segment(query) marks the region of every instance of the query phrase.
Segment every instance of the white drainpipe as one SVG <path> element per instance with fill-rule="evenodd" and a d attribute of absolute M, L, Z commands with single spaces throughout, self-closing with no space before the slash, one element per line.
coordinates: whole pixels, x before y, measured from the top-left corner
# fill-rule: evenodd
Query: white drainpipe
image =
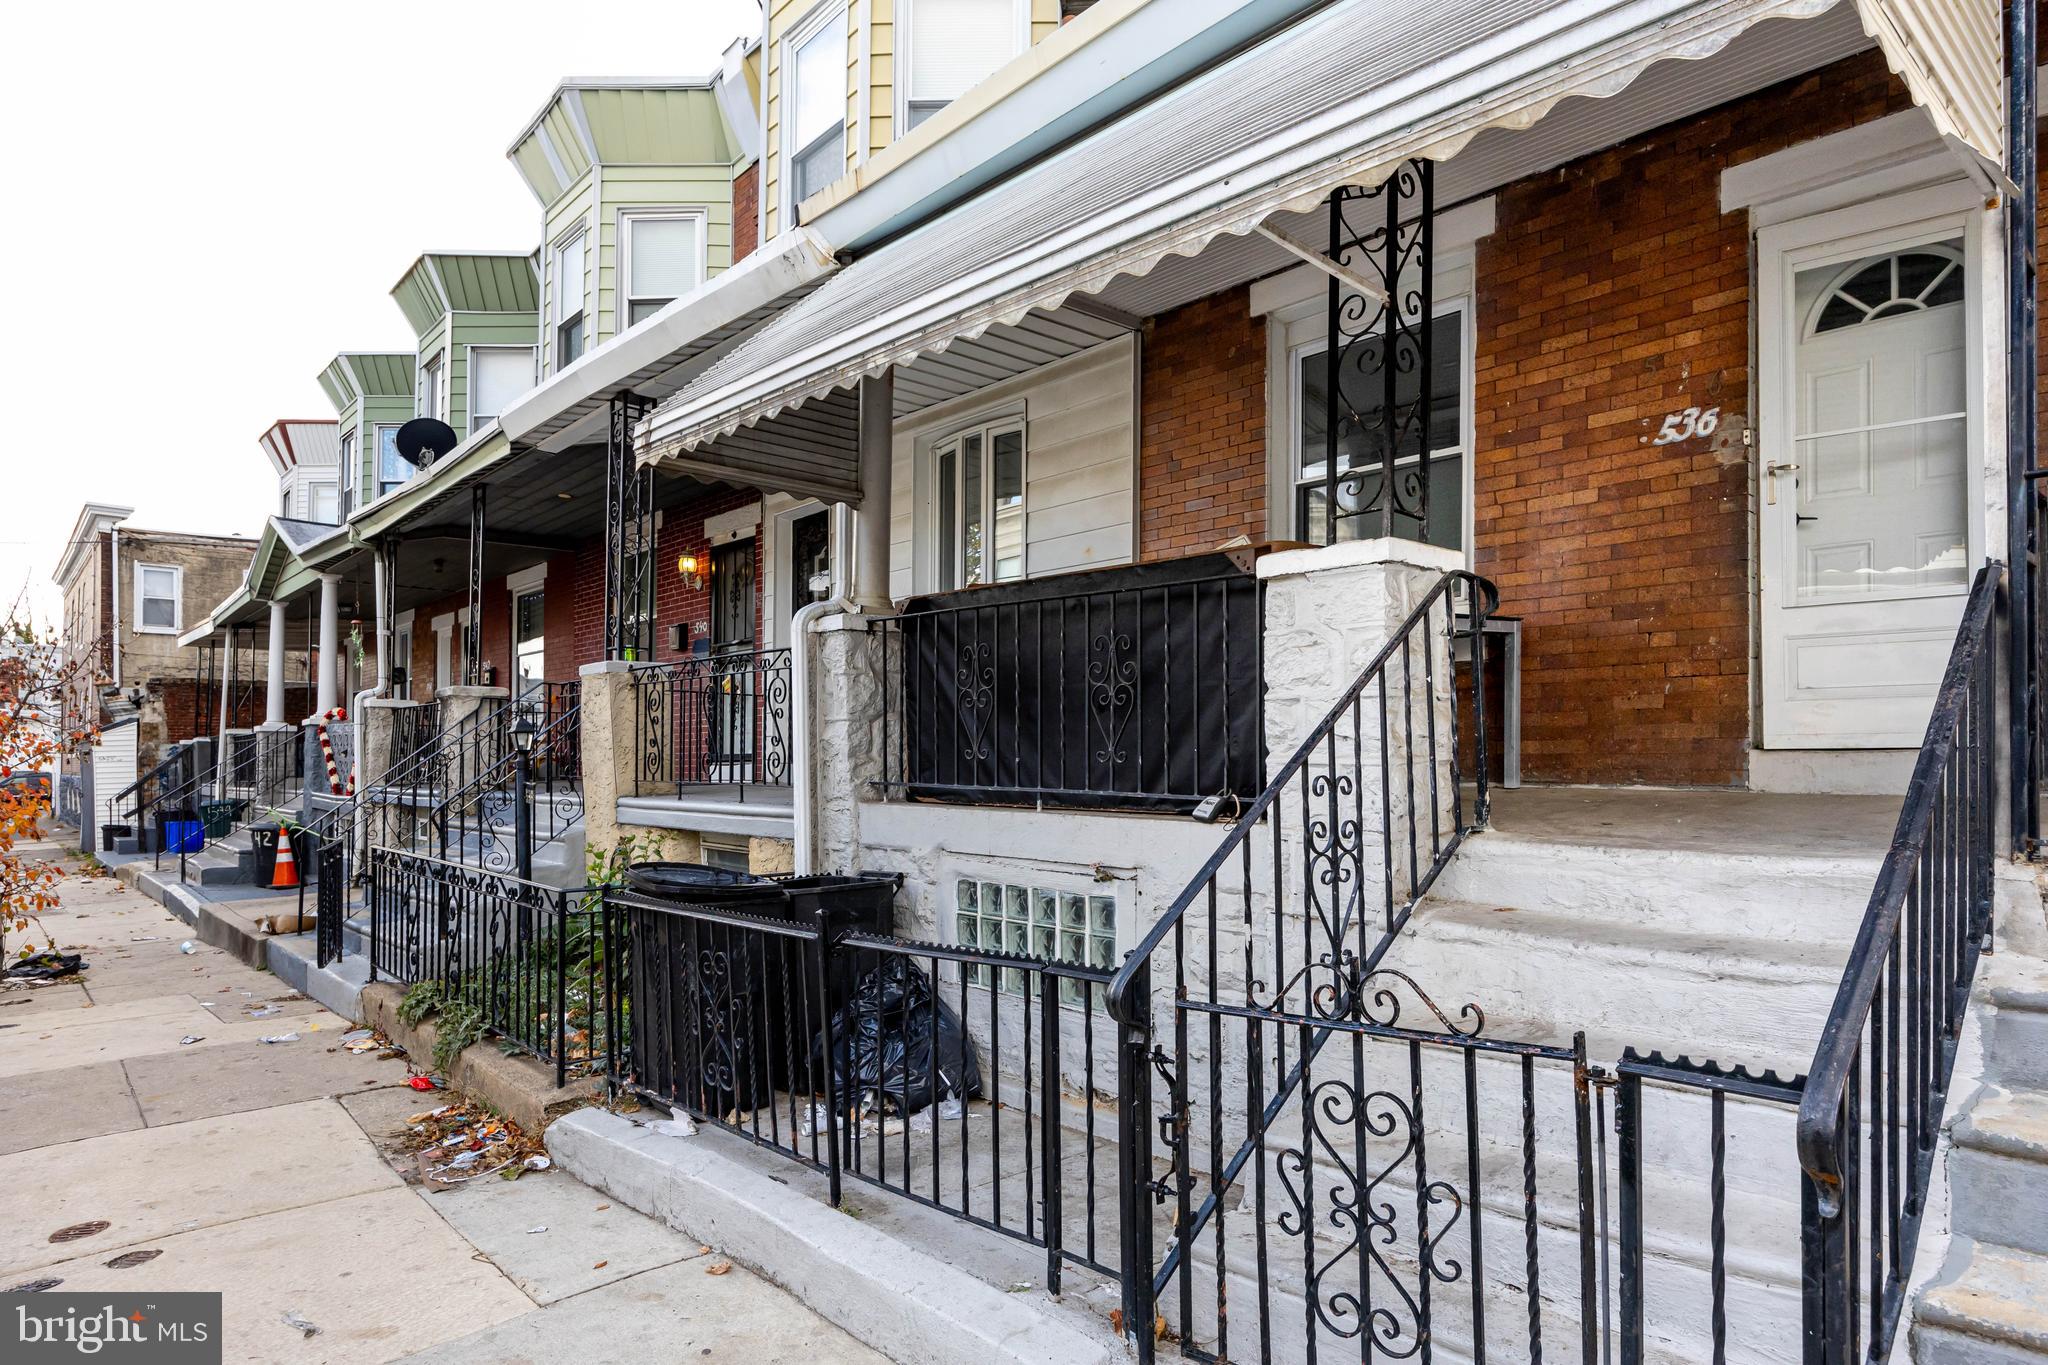
<path fill-rule="evenodd" d="M 121 633 L 121 569 L 119 553 L 118 526 L 110 528 L 110 545 L 112 609 L 112 623 L 109 640 L 111 656 L 111 675 L 113 685 L 117 688 L 122 684 L 122 663 L 120 643 Z"/>
<path fill-rule="evenodd" d="M 795 713 L 795 733 L 798 738 L 793 765 L 794 872 L 804 876 L 814 872 L 813 834 L 817 797 L 811 786 L 811 756 L 814 737 L 810 691 L 811 628 L 814 622 L 828 615 L 850 612 L 852 604 L 842 594 L 827 601 L 805 604 L 792 618 L 792 706 Z"/>

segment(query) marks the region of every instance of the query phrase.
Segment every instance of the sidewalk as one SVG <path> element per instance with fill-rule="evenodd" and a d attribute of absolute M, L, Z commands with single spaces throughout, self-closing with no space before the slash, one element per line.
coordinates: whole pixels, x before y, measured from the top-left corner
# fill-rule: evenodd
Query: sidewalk
<path fill-rule="evenodd" d="M 197 941 L 185 922 L 110 877 L 71 876 L 46 924 L 66 951 L 82 951 L 90 964 L 81 978 L 42 987 L 0 986 L 0 1184 L 10 1191 L 9 1234 L 0 1240 L 0 1290 L 52 1279 L 71 1291 L 115 1286 L 224 1292 L 226 1361 L 321 1362 L 707 1359 L 826 1362 L 882 1360 L 770 1283 L 557 1170 L 429 1192 L 399 1144 L 410 1116 L 446 1100 L 406 1089 L 407 1065 L 338 1049 L 350 1023 L 233 955 Z M 108 1263 L 135 1251 L 157 1253 L 126 1270 Z M 58 1231 L 101 1222 L 106 1226 L 60 1242 Z M 318 1328 L 311 1337 L 283 1321 L 290 1314 Z M 62 856 L 55 843 L 29 856 Z"/>

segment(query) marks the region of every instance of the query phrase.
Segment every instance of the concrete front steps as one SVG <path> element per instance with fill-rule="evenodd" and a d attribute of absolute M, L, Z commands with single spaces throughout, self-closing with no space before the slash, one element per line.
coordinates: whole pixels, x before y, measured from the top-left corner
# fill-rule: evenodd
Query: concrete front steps
<path fill-rule="evenodd" d="M 1964 1099 L 1948 1128 L 1949 1240 L 1945 1259 L 1911 1307 L 1911 1350 L 1916 1365 L 2048 1365 L 2048 960 L 2015 950 L 1986 959 L 1972 1009 L 1982 1013 L 1984 1083 Z M 1938 1249 L 1923 1235 L 1920 1255 Z"/>

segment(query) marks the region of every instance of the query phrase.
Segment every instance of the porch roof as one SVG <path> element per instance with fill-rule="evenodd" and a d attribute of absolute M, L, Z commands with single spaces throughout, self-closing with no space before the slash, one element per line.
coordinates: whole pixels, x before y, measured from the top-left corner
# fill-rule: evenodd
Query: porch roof
<path fill-rule="evenodd" d="M 854 385 L 895 366 L 898 416 L 1090 347 L 1128 325 L 1154 271 L 1172 279 L 1217 239 L 1251 245 L 1260 226 L 1314 209 L 1335 186 L 1377 184 L 1413 157 L 1445 162 L 1490 130 L 1528 129 L 1573 95 L 1601 101 L 1623 94 L 1654 63 L 1711 58 L 1765 19 L 1807 19 L 1834 12 L 1818 44 L 1793 27 L 1744 65 L 1794 75 L 1768 47 L 1786 47 L 1804 59 L 1869 45 L 1865 34 L 1898 0 L 1727 0 L 1464 0 L 1435 7 L 1341 0 L 1112 122 L 966 203 L 855 260 L 657 407 L 636 435 L 640 460 L 687 472 L 774 460 L 813 483 L 857 492 Z M 1900 71 L 1922 105 L 1952 107 L 1956 102 L 1915 66 Z M 1951 9 L 1975 12 L 1982 0 L 1958 0 Z M 1996 43 L 1985 59 L 1997 78 Z M 1283 253 L 1266 270 L 1292 263 Z"/>

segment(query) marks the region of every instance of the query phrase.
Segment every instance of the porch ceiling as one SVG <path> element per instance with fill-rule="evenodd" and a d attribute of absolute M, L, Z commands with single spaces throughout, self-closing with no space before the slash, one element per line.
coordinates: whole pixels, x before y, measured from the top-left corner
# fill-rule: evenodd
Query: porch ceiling
<path fill-rule="evenodd" d="M 862 375 L 896 368 L 899 415 L 1034 367 L 1018 344 L 1050 351 L 1045 333 L 1071 329 L 1063 355 L 1116 334 L 1102 319 L 1148 315 L 1296 264 L 1281 248 L 1245 234 L 1275 220 L 1313 239 L 1317 204 L 1334 185 L 1375 183 L 1402 161 L 1419 156 L 1442 162 L 1436 200 L 1443 206 L 1870 46 L 1854 4 L 1812 0 L 1588 0 L 1546 5 L 1523 0 L 1470 0 L 1458 7 L 1390 7 L 1378 0 L 1342 0 L 1114 122 L 965 204 L 851 263 L 659 406 L 637 434 L 640 459 L 687 471 L 752 461 L 853 493 L 853 389 Z"/>

